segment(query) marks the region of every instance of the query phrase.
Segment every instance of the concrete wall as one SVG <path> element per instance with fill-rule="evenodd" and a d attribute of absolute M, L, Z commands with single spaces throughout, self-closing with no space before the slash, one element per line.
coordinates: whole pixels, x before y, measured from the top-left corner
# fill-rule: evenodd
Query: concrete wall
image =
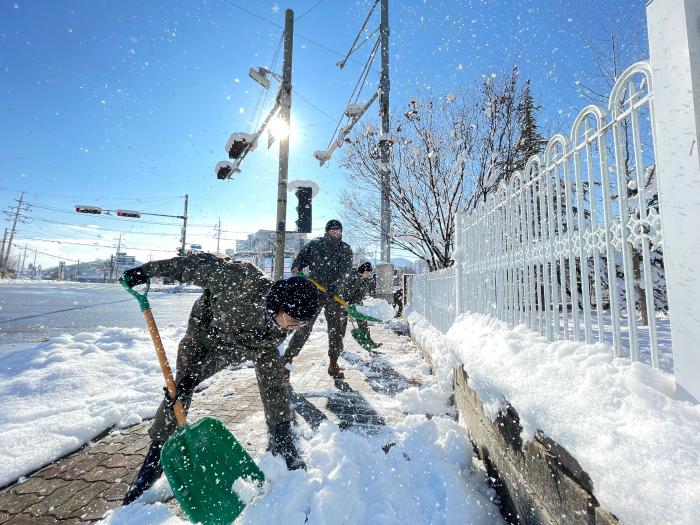
<path fill-rule="evenodd" d="M 486 415 L 478 395 L 468 385 L 466 372 L 460 367 L 454 370 L 454 399 L 462 419 L 465 423 L 474 448 L 486 467 L 501 500 L 504 516 L 512 523 L 531 525 L 537 524 L 586 525 L 619 525 L 618 520 L 600 507 L 593 493 L 593 484 L 589 476 L 566 450 L 548 437 L 538 432 L 533 442 L 523 444 L 520 435 L 522 430 L 517 412 L 509 404 L 494 422 Z M 429 356 L 421 349 L 426 360 L 430 362 Z"/>

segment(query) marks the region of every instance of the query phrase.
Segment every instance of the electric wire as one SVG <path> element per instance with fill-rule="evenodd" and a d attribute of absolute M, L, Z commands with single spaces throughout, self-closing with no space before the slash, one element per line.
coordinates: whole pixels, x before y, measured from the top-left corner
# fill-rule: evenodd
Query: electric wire
<path fill-rule="evenodd" d="M 346 104 L 346 108 L 351 103 L 357 92 L 357 97 L 358 99 L 372 63 L 376 55 L 376 51 L 380 41 L 380 37 L 378 37 L 371 51 L 355 86 Z M 337 123 L 336 127 L 332 134 L 327 147 L 328 149 L 332 143 L 344 117 L 344 109 Z"/>
<path fill-rule="evenodd" d="M 296 17 L 296 22 L 300 21 L 301 19 L 311 12 L 323 2 L 323 0 L 318 0 L 318 2 L 313 6 L 302 14 L 300 16 Z"/>
<path fill-rule="evenodd" d="M 256 13 L 242 6 L 237 4 L 230 0 L 226 0 L 227 3 L 248 14 L 265 22 L 281 29 L 284 29 L 283 26 Z M 331 53 L 342 57 L 343 54 L 331 48 L 308 37 L 297 32 L 295 32 L 295 36 L 307 41 L 312 44 Z M 351 59 L 353 63 L 361 64 L 361 62 Z"/>
<path fill-rule="evenodd" d="M 284 31 L 283 31 L 278 44 L 277 48 L 273 57 L 272 63 L 269 69 L 273 71 L 276 66 L 279 56 L 279 52 L 281 48 L 281 45 L 284 39 Z M 255 129 L 257 130 L 259 125 L 260 119 L 262 116 L 267 96 L 269 90 L 263 88 L 263 98 L 258 116 L 256 120 Z"/>
<path fill-rule="evenodd" d="M 353 42 L 351 45 L 349 50 L 344 58 L 341 62 L 343 65 L 347 60 L 356 50 L 355 45 L 360 37 L 366 26 L 374 10 L 379 2 L 379 0 L 375 0 L 375 2 L 370 9 L 364 21 Z"/>

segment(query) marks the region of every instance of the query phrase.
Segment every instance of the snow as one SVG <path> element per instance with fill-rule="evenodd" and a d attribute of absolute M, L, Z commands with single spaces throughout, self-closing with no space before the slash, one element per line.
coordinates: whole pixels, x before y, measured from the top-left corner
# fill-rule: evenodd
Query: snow
<path fill-rule="evenodd" d="M 511 330 L 500 322 L 481 314 L 464 314 L 444 336 L 415 312 L 409 316 L 413 335 L 430 354 L 440 377 L 440 368 L 446 365 L 461 364 L 469 376 L 469 386 L 477 391 L 489 416 L 495 419 L 507 399 L 520 416 L 525 441 L 532 440 L 538 429 L 567 449 L 578 461 L 593 481 L 595 495 L 603 507 L 617 516 L 626 524 L 668 523 L 695 524 L 700 507 L 697 491 L 700 474 L 700 407 L 674 399 L 674 381 L 672 376 L 642 364 L 614 358 L 607 345 L 560 341 L 551 342 L 521 325 Z"/>
<path fill-rule="evenodd" d="M 261 492 L 241 481 L 234 489 L 250 502 L 236 523 L 333 524 L 350 523 L 411 524 L 504 524 L 495 501 L 495 492 L 488 486 L 483 466 L 474 456 L 464 427 L 454 419 L 454 409 L 448 406 L 444 378 L 435 379 L 408 337 L 384 344 L 393 351 L 366 360 L 346 351 L 347 363 L 364 374 L 368 381 L 382 381 L 377 365 L 390 367 L 402 377 L 411 378 L 398 395 L 389 383 L 365 396 L 369 405 L 379 413 L 396 415 L 374 431 L 341 429 L 336 422 L 324 421 L 318 428 L 300 427 L 298 442 L 309 470 L 289 472 L 281 459 L 265 452 L 254 458 L 264 472 L 267 480 Z M 112 426 L 124 427 L 153 416 L 162 396 L 163 381 L 148 332 L 143 328 L 100 327 L 93 331 L 62 335 L 0 356 L 0 440 L 0 484 L 7 484 L 80 447 Z M 173 495 L 164 476 L 134 504 L 108 512 L 104 524 L 181 524 L 188 523 L 174 512 L 174 505 L 161 503 Z M 172 365 L 175 361 L 175 348 L 185 329 L 185 318 L 180 324 L 161 328 L 161 336 Z M 325 349 L 329 343 L 324 322 L 316 323 L 307 345 Z M 313 393 L 330 398 L 345 395 L 332 386 L 328 391 Z M 262 411 L 251 414 L 251 421 L 264 425 Z M 158 306 L 162 309 L 178 297 L 170 294 Z M 319 372 L 294 369 L 295 376 Z M 254 373 L 249 368 L 228 373 Z M 223 394 L 236 397 L 234 390 L 229 388 Z M 217 380 L 215 375 L 204 383 L 210 384 Z"/>
<path fill-rule="evenodd" d="M 393 318 L 396 314 L 392 306 L 384 299 L 372 298 L 366 298 L 361 305 L 356 305 L 356 310 L 360 313 L 374 317 L 385 321 Z"/>
<path fill-rule="evenodd" d="M 3 445 L 0 449 L 0 487 L 78 448 L 112 426 L 125 427 L 138 423 L 144 418 L 153 417 L 162 397 L 163 379 L 148 332 L 143 329 L 101 328 L 94 332 L 55 337 L 46 342 L 4 355 L 0 359 L 0 433 Z M 170 350 L 169 357 L 174 363 L 176 346 L 185 331 L 181 328 L 161 328 L 161 335 L 165 348 Z"/>
<path fill-rule="evenodd" d="M 422 415 L 410 415 L 388 432 L 373 436 L 341 431 L 332 422 L 324 422 L 313 435 L 301 440 L 308 471 L 287 471 L 281 460 L 266 453 L 257 461 L 267 477 L 262 496 L 255 496 L 235 523 L 242 524 L 339 524 L 343 523 L 418 524 L 504 524 L 493 505 L 494 491 L 483 483 L 484 471 L 472 469 L 472 449 L 463 429 L 458 423 L 448 418 L 427 418 Z M 154 507 L 138 502 L 111 512 L 103 522 L 108 525 L 179 523 L 155 506 L 155 514 L 144 520 L 145 511 Z M 142 509 L 141 513 L 134 513 L 133 507 Z"/>

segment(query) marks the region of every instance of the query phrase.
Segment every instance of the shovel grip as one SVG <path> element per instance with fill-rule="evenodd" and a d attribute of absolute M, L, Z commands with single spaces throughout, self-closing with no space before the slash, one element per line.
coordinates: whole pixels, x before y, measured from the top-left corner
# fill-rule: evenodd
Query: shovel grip
<path fill-rule="evenodd" d="M 309 277 L 305 276 L 305 278 L 314 284 L 321 292 L 328 293 L 328 288 L 323 285 L 314 279 Z M 349 304 L 338 295 L 335 293 L 332 297 L 333 300 L 342 306 L 347 310 L 349 308 Z"/>
<path fill-rule="evenodd" d="M 186 417 L 184 409 L 180 400 L 176 399 L 177 393 L 177 389 L 170 365 L 152 313 L 150 308 L 142 311 L 156 351 L 158 359 L 166 384 L 169 393 L 172 399 L 175 399 L 173 410 L 178 427 L 186 425 Z"/>

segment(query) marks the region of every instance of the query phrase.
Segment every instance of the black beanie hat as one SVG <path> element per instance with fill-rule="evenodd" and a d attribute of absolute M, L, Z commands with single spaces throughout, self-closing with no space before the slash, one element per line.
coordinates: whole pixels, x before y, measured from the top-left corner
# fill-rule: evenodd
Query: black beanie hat
<path fill-rule="evenodd" d="M 330 229 L 337 228 L 342 230 L 342 225 L 340 221 L 335 219 L 333 219 L 328 221 L 325 227 L 325 231 L 328 232 Z"/>
<path fill-rule="evenodd" d="M 275 282 L 268 293 L 266 300 L 266 308 L 270 315 L 274 316 L 281 310 L 295 319 L 303 322 L 310 321 L 316 312 L 318 301 L 318 293 L 314 284 L 303 278 L 296 276 Z"/>
<path fill-rule="evenodd" d="M 372 270 L 372 265 L 370 262 L 366 262 L 357 267 L 357 271 L 358 273 L 371 272 Z"/>

